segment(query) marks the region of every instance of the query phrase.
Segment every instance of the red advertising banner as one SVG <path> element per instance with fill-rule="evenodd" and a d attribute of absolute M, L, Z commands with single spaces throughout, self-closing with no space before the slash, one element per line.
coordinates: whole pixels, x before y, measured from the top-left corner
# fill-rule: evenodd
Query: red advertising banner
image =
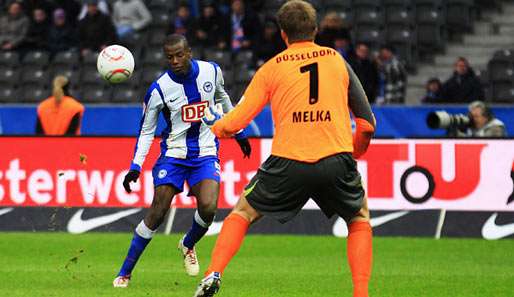
<path fill-rule="evenodd" d="M 143 171 L 139 180 L 132 188 L 132 193 L 126 193 L 122 185 L 123 179 L 128 170 L 132 156 L 136 138 L 47 138 L 25 137 L 1 137 L 0 142 L 0 206 L 49 206 L 84 207 L 142 207 L 150 205 L 153 197 L 153 182 L 151 169 L 160 152 L 157 138 L 143 166 Z M 253 154 L 251 158 L 243 160 L 241 151 L 235 140 L 222 140 L 220 150 L 223 182 L 222 182 L 219 206 L 223 208 L 233 207 L 244 187 L 255 173 L 261 161 L 260 154 L 260 140 L 251 140 Z M 176 197 L 173 203 L 178 207 L 195 207 L 194 197 L 187 197 L 187 186 L 185 191 Z"/>
<path fill-rule="evenodd" d="M 404 209 L 408 210 L 427 209 L 514 211 L 513 177 L 514 173 L 514 140 L 375 140 L 358 164 L 359 170 L 367 187 L 370 208 L 378 210 Z M 152 167 L 159 153 L 159 147 L 156 140 L 144 165 L 140 180 L 133 187 L 134 191 L 129 194 L 124 191 L 122 182 L 131 160 L 136 138 L 63 138 L 1 137 L 0 142 L 0 206 L 124 207 L 144 207 L 150 205 L 153 197 Z M 252 139 L 252 157 L 245 160 L 235 140 L 227 139 L 220 142 L 221 186 L 219 208 L 230 208 L 235 204 L 244 187 L 255 173 L 259 165 L 269 156 L 271 143 L 269 139 Z M 172 202 L 178 207 L 195 207 L 195 198 L 187 196 L 187 189 Z M 310 203 L 305 208 L 317 208 Z"/>

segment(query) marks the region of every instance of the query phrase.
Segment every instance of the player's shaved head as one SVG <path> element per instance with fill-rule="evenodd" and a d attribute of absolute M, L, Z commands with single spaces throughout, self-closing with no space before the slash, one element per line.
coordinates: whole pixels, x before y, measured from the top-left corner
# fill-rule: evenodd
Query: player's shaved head
<path fill-rule="evenodd" d="M 312 5 L 306 1 L 296 0 L 286 2 L 277 13 L 277 19 L 281 30 L 287 35 L 289 44 L 299 41 L 312 41 L 315 37 L 317 29 L 317 20 L 316 11 Z"/>
<path fill-rule="evenodd" d="M 191 65 L 192 53 L 186 38 L 182 35 L 176 34 L 171 35 L 167 36 L 164 42 L 164 53 L 172 71 L 176 74 L 181 75 L 185 75 L 189 72 Z"/>
<path fill-rule="evenodd" d="M 185 37 L 185 36 L 178 34 L 172 34 L 167 36 L 164 42 L 164 46 L 174 46 L 180 44 L 184 46 L 184 48 L 189 48 L 189 45 L 187 40 Z"/>

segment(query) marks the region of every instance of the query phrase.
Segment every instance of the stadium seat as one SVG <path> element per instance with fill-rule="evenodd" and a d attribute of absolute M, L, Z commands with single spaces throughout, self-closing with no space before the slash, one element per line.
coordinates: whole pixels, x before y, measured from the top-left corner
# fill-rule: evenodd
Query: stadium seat
<path fill-rule="evenodd" d="M 167 65 L 167 61 L 165 59 L 163 50 L 161 46 L 157 47 L 149 47 L 145 49 L 145 52 L 143 60 L 143 68 L 147 68 L 149 66 L 158 66 L 161 68 Z"/>
<path fill-rule="evenodd" d="M 384 23 L 384 12 L 376 9 L 364 8 L 363 9 L 359 9 L 355 10 L 353 18 L 353 22 L 356 26 L 360 27 L 364 25 L 375 26 L 382 26 Z"/>
<path fill-rule="evenodd" d="M 45 99 L 49 97 L 51 95 L 51 91 L 42 87 L 32 87 L 28 88 L 21 88 L 19 95 L 20 99 L 24 102 L 33 103 L 40 102 Z"/>
<path fill-rule="evenodd" d="M 231 87 L 228 91 L 231 96 L 231 98 L 233 105 L 236 105 L 239 101 L 243 95 L 243 94 L 246 89 L 247 84 L 235 84 L 231 86 Z"/>
<path fill-rule="evenodd" d="M 95 103 L 100 103 L 110 101 L 111 97 L 112 91 L 110 88 L 106 88 L 99 86 L 95 87 L 82 88 L 81 92 L 82 96 L 81 100 L 82 102 Z"/>
<path fill-rule="evenodd" d="M 446 5 L 446 22 L 448 26 L 447 28 L 453 32 L 460 33 L 466 32 L 471 30 L 473 26 L 474 14 L 474 6 L 473 0 L 447 0 Z"/>
<path fill-rule="evenodd" d="M 364 7 L 372 8 L 376 9 L 382 6 L 382 1 L 380 0 L 355 0 L 357 1 L 353 1 L 353 5 L 352 8 L 357 10 Z"/>
<path fill-rule="evenodd" d="M 98 84 L 96 83 L 102 82 L 103 84 L 103 79 L 95 67 L 94 67 L 88 66 L 90 67 L 84 67 L 81 69 L 80 78 L 81 84 Z"/>
<path fill-rule="evenodd" d="M 271 11 L 277 11 L 285 2 L 285 0 L 266 0 L 264 6 L 264 10 Z"/>
<path fill-rule="evenodd" d="M 152 22 L 150 26 L 153 28 L 165 28 L 170 25 L 171 19 L 169 12 L 160 10 L 154 11 L 156 10 L 151 10 L 152 16 Z"/>
<path fill-rule="evenodd" d="M 200 60 L 204 59 L 204 51 L 203 47 L 197 46 L 193 46 L 192 48 L 191 46 L 193 58 L 196 59 L 200 59 Z"/>
<path fill-rule="evenodd" d="M 365 29 L 358 28 L 355 31 L 356 42 L 363 42 L 367 44 L 372 48 L 378 48 L 384 41 L 382 32 L 379 28 L 369 29 L 365 28 Z"/>
<path fill-rule="evenodd" d="M 234 68 L 234 73 L 237 73 L 234 78 L 236 84 L 241 84 L 245 85 L 250 82 L 250 81 L 255 73 L 255 71 L 247 68 L 245 67 L 239 67 L 235 69 Z"/>
<path fill-rule="evenodd" d="M 354 17 L 351 11 L 342 10 L 336 13 L 338 14 L 338 15 L 342 20 L 345 25 L 350 27 L 353 25 L 354 21 Z"/>
<path fill-rule="evenodd" d="M 404 8 L 413 6 L 414 4 L 414 0 L 383 0 L 383 5 L 386 7 L 400 7 Z"/>
<path fill-rule="evenodd" d="M 48 52 L 44 51 L 31 51 L 27 53 L 26 53 L 22 59 L 22 65 L 29 65 L 43 67 L 47 66 L 49 62 L 50 58 L 50 56 Z"/>
<path fill-rule="evenodd" d="M 352 8 L 352 0 L 324 0 L 323 2 L 323 6 L 327 8 L 325 9 L 328 11 L 334 10 L 332 11 L 350 10 L 348 9 Z"/>
<path fill-rule="evenodd" d="M 159 77 L 164 71 L 162 67 L 154 66 L 146 67 L 146 65 L 143 69 L 140 82 L 140 86 L 145 89 L 149 87 L 151 83 Z"/>
<path fill-rule="evenodd" d="M 162 46 L 166 37 L 166 31 L 162 30 L 153 30 L 150 36 L 149 41 L 150 46 Z"/>
<path fill-rule="evenodd" d="M 386 19 L 387 25 L 414 25 L 415 15 L 412 11 L 405 8 L 395 7 L 391 7 L 386 10 Z"/>
<path fill-rule="evenodd" d="M 489 62 L 488 67 L 489 76 L 490 80 L 492 83 L 501 82 L 507 82 L 514 81 L 514 66 L 512 63 L 501 61 L 497 61 L 493 60 Z"/>
<path fill-rule="evenodd" d="M 504 82 L 511 81 L 514 79 L 514 67 L 511 66 L 513 65 L 505 64 L 498 64 L 494 63 L 489 66 L 489 77 L 492 83 L 500 82 Z"/>
<path fill-rule="evenodd" d="M 417 7 L 424 6 L 429 6 L 439 8 L 441 8 L 446 0 L 414 0 L 414 2 Z"/>
<path fill-rule="evenodd" d="M 69 90 L 70 96 L 78 100 L 79 101 L 81 101 L 82 98 L 80 90 L 78 87 L 79 86 L 74 86 L 72 84 Z"/>
<path fill-rule="evenodd" d="M 78 67 L 79 61 L 79 53 L 75 51 L 65 51 L 57 53 L 53 58 L 51 62 L 52 66 L 59 65 L 67 65 L 74 67 Z"/>
<path fill-rule="evenodd" d="M 112 97 L 112 101 L 115 102 L 143 102 L 144 98 L 140 98 L 140 93 L 138 89 L 135 89 L 123 87 L 115 87 L 113 91 Z"/>
<path fill-rule="evenodd" d="M 504 49 L 503 50 L 499 50 L 495 52 L 491 61 L 503 62 L 508 63 L 512 63 L 514 64 L 514 50 Z"/>
<path fill-rule="evenodd" d="M 80 70 L 75 70 L 75 68 L 70 65 L 60 64 L 54 64 L 52 63 L 48 69 L 49 73 L 52 78 L 56 75 L 60 75 L 58 74 L 64 75 L 69 74 L 72 72 L 77 72 Z"/>
<path fill-rule="evenodd" d="M 18 91 L 16 88 L 7 86 L 1 86 L 0 89 L 0 102 L 7 103 L 23 103 L 18 95 Z"/>
<path fill-rule="evenodd" d="M 440 49 L 444 48 L 444 35 L 442 26 L 435 24 L 418 24 L 417 28 L 418 44 L 426 48 L 430 51 L 432 49 Z"/>
<path fill-rule="evenodd" d="M 0 66 L 0 84 L 3 86 L 8 86 L 15 87 L 18 85 L 19 81 L 20 71 L 15 68 Z"/>
<path fill-rule="evenodd" d="M 489 78 L 489 74 L 487 70 L 481 70 L 479 69 L 474 71 L 482 86 L 486 86 L 489 85 L 490 80 Z"/>
<path fill-rule="evenodd" d="M 443 14 L 442 10 L 432 6 L 418 6 L 416 9 L 416 20 L 418 24 L 428 24 L 441 25 L 445 22 L 444 16 L 444 12 Z"/>
<path fill-rule="evenodd" d="M 227 51 L 214 50 L 210 50 L 205 53 L 205 56 L 206 60 L 215 62 L 216 63 L 223 69 L 228 68 L 232 68 L 232 60 L 231 53 Z"/>
<path fill-rule="evenodd" d="M 17 52 L 11 51 L 0 51 L 0 65 L 5 66 L 17 67 L 19 63 L 19 55 Z"/>
<path fill-rule="evenodd" d="M 387 32 L 386 37 L 387 43 L 391 45 L 395 48 L 398 55 L 402 60 L 406 62 L 406 65 L 409 70 L 414 70 L 416 61 L 416 47 L 417 41 L 416 32 L 408 27 L 397 26 L 387 27 Z"/>
<path fill-rule="evenodd" d="M 83 65 L 88 66 L 94 66 L 96 67 L 98 55 L 98 53 L 93 52 L 89 52 L 89 53 L 84 56 L 83 55 L 82 63 Z"/>
<path fill-rule="evenodd" d="M 21 71 L 21 82 L 24 88 L 29 88 L 34 86 L 37 87 L 44 87 L 48 85 L 51 79 L 50 78 L 47 71 L 46 71 L 41 68 L 26 66 Z"/>
<path fill-rule="evenodd" d="M 514 103 L 514 85 L 510 83 L 494 83 L 492 89 L 493 87 L 492 96 L 492 101 L 496 103 Z"/>
<path fill-rule="evenodd" d="M 129 37 L 120 40 L 120 44 L 121 44 L 126 47 L 131 51 L 133 55 L 136 60 L 139 58 L 143 48 L 148 42 L 148 37 L 149 33 L 145 30 L 141 32 L 137 32 L 133 34 Z M 156 28 L 151 31 L 155 30 L 159 30 Z"/>
<path fill-rule="evenodd" d="M 253 65 L 254 63 L 254 56 L 252 51 L 242 51 L 238 53 L 237 53 L 235 57 L 235 61 L 236 65 Z"/>
<path fill-rule="evenodd" d="M 225 69 L 227 70 L 223 70 L 223 75 L 225 86 L 226 88 L 230 88 L 235 82 L 234 77 L 234 71 L 229 69 Z"/>

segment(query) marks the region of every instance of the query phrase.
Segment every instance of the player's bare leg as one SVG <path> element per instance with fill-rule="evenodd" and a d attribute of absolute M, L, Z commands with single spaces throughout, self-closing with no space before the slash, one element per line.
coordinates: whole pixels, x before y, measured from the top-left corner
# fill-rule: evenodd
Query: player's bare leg
<path fill-rule="evenodd" d="M 176 191 L 172 186 L 166 185 L 162 185 L 155 188 L 154 196 L 151 207 L 147 212 L 144 219 L 139 224 L 136 228 L 134 234 L 128 253 L 118 275 L 113 282 L 113 287 L 127 287 L 131 277 L 132 272 L 139 258 L 148 244 L 151 240 L 156 230 L 164 220 L 165 217 Z"/>
<path fill-rule="evenodd" d="M 367 197 L 364 197 L 363 208 L 352 218 L 348 224 L 349 233 L 347 243 L 347 249 L 348 259 L 352 275 L 353 287 L 353 297 L 368 297 L 368 285 L 371 274 L 372 260 L 372 229 L 369 222 L 370 216 L 367 201 Z"/>
<path fill-rule="evenodd" d="M 210 265 L 205 274 L 205 278 L 201 282 L 196 291 L 194 297 L 203 297 L 212 296 L 219 291 L 221 280 L 221 276 L 224 270 L 239 249 L 250 224 L 252 224 L 263 216 L 255 210 L 248 202 L 243 194 L 240 199 L 230 214 L 224 221 L 223 226 L 219 235 L 212 253 Z"/>
<path fill-rule="evenodd" d="M 196 254 L 195 245 L 205 234 L 214 219 L 216 210 L 219 193 L 219 184 L 217 181 L 209 179 L 205 179 L 192 187 L 192 191 L 197 198 L 197 210 L 194 217 L 191 229 L 188 232 L 179 242 L 179 250 L 184 258 L 184 266 L 187 274 L 191 276 L 196 276 L 199 272 L 199 262 Z"/>

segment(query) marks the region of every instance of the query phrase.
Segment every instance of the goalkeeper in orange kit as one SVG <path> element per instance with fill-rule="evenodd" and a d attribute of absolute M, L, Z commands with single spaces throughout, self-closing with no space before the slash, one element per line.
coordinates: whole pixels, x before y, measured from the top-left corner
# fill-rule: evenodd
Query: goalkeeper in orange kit
<path fill-rule="evenodd" d="M 213 296 L 219 289 L 224 269 L 238 250 L 250 225 L 264 215 L 272 217 L 283 223 L 293 218 L 311 197 L 328 218 L 336 214 L 345 219 L 348 225 L 348 259 L 351 270 L 355 297 L 367 297 L 372 263 L 372 236 L 366 197 L 354 159 L 365 153 L 375 129 L 375 121 L 361 84 L 351 68 L 335 50 L 317 45 L 313 42 L 317 30 L 315 9 L 307 1 L 287 1 L 276 14 L 282 37 L 288 48 L 264 64 L 254 76 L 237 107 L 224 116 L 215 108 L 209 107 L 203 120 L 218 137 L 229 137 L 247 126 L 266 104 L 270 103 L 276 130 L 272 146 L 271 156 L 262 164 L 257 173 L 247 186 L 239 201 L 225 221 L 213 251 L 210 265 L 194 296 Z M 354 137 L 352 133 L 350 111 L 354 116 L 357 128 Z"/>

